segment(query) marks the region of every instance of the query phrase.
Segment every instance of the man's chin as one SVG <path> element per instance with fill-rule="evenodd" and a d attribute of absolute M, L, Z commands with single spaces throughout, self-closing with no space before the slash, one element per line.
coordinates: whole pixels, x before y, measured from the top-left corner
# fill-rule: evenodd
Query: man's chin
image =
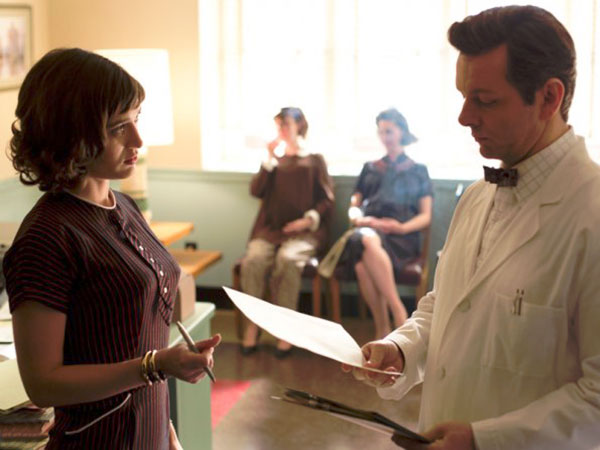
<path fill-rule="evenodd" d="M 479 144 L 479 149 L 481 156 L 487 159 L 500 159 L 499 155 L 494 150 L 483 144 Z"/>

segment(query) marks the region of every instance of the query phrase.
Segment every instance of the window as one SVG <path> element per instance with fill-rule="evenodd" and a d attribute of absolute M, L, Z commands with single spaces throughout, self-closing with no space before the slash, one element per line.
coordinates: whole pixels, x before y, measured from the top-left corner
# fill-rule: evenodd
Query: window
<path fill-rule="evenodd" d="M 412 157 L 427 164 L 434 178 L 479 178 L 482 160 L 468 130 L 456 122 L 463 99 L 454 87 L 456 52 L 447 42 L 446 33 L 450 23 L 492 6 L 515 4 L 515 0 L 432 0 L 426 1 L 370 0 L 199 0 L 201 83 L 201 123 L 203 166 L 206 170 L 255 171 L 265 152 L 265 143 L 276 135 L 272 119 L 282 106 L 297 106 L 303 109 L 309 122 L 307 148 L 325 155 L 332 174 L 357 174 L 365 160 L 379 158 L 384 151 L 377 137 L 374 119 L 378 112 L 391 106 L 397 107 L 406 117 L 419 142 L 406 148 Z M 570 120 L 577 133 L 586 137 L 594 157 L 600 158 L 600 138 L 597 130 L 600 123 L 600 26 L 596 23 L 600 2 L 593 0 L 531 2 L 552 12 L 571 31 L 578 53 L 578 79 Z"/>

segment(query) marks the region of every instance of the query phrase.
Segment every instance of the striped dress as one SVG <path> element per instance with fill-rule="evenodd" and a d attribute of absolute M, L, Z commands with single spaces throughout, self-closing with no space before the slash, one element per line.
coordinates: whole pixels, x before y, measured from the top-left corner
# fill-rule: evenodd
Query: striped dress
<path fill-rule="evenodd" d="M 4 266 L 11 313 L 24 301 L 35 301 L 66 314 L 64 365 L 114 363 L 143 356 L 148 350 L 168 347 L 169 328 L 179 276 L 179 267 L 152 232 L 132 200 L 124 194 L 113 192 L 116 202 L 114 208 L 104 208 L 84 201 L 67 193 L 44 194 L 24 220 L 4 260 Z M 55 425 L 51 430 L 48 449 L 168 449 L 169 423 L 169 400 L 167 382 L 122 393 L 100 401 L 55 408 Z"/>

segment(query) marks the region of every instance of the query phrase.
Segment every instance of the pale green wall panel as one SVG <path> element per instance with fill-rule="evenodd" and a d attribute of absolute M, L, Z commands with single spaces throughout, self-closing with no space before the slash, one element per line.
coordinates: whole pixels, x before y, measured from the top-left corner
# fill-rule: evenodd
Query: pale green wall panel
<path fill-rule="evenodd" d="M 235 260 L 243 254 L 250 230 L 258 209 L 259 202 L 250 196 L 248 187 L 252 174 L 165 170 L 150 170 L 150 205 L 154 220 L 171 221 L 190 221 L 194 223 L 194 230 L 191 235 L 174 245 L 180 247 L 187 241 L 196 242 L 200 248 L 221 250 L 224 258 L 197 278 L 197 284 L 207 286 L 231 285 L 230 269 Z M 462 182 L 465 187 L 472 181 L 456 180 L 434 180 L 434 213 L 430 259 L 433 269 L 435 262 L 435 253 L 442 247 L 455 204 L 455 193 L 457 185 Z M 22 186 L 16 179 L 0 180 L 0 221 L 20 221 L 40 196 L 38 188 Z M 335 213 L 331 236 L 332 240 L 348 227 L 346 210 L 356 177 L 334 177 L 336 198 Z"/>

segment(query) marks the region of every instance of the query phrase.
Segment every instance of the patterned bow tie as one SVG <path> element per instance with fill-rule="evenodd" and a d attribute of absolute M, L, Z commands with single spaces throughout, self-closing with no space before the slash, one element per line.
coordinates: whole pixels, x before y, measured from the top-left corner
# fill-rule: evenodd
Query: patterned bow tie
<path fill-rule="evenodd" d="M 485 181 L 496 184 L 500 187 L 513 187 L 517 185 L 518 177 L 518 173 L 517 169 L 511 169 L 493 168 L 484 166 L 484 177 Z"/>

